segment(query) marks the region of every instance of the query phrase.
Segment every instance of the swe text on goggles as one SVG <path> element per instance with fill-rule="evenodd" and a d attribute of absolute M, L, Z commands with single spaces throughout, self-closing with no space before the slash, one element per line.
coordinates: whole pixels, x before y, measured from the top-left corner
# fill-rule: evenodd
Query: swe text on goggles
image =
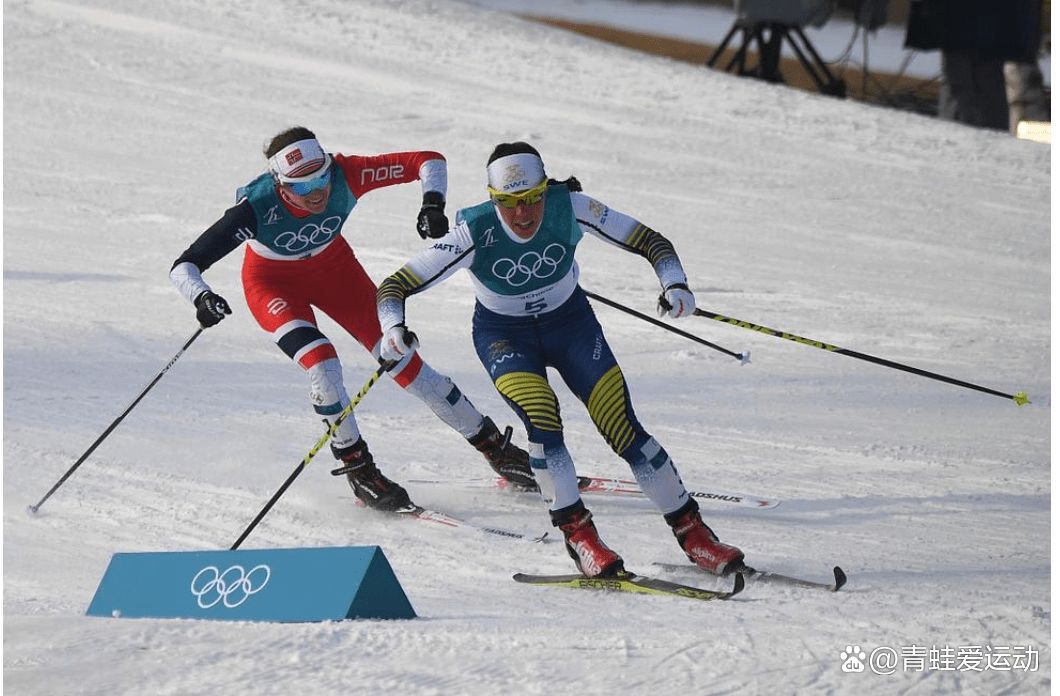
<path fill-rule="evenodd" d="M 537 203 L 541 200 L 548 185 L 547 179 L 532 188 L 518 193 L 505 193 L 488 186 L 487 188 L 492 199 L 501 206 L 507 208 L 515 208 L 519 202 L 529 205 L 533 205 Z"/>

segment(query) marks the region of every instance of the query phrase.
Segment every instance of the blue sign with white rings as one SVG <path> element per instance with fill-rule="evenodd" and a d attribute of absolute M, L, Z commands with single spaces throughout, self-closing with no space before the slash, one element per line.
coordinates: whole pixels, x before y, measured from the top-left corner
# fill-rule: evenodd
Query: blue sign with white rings
<path fill-rule="evenodd" d="M 86 614 L 93 616 L 136 618 L 180 618 L 247 621 L 310 622 L 362 618 L 385 619 L 415 618 L 416 614 L 379 546 L 211 551 L 132 553 L 114 554 Z"/>

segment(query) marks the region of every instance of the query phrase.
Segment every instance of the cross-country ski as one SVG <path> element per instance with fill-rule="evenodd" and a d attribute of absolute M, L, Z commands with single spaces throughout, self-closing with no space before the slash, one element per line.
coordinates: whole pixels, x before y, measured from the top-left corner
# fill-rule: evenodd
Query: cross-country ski
<path fill-rule="evenodd" d="M 644 497 L 644 493 L 637 482 L 618 478 L 578 475 L 578 489 L 583 493 L 621 496 Z M 760 509 L 771 509 L 780 504 L 779 500 L 751 494 L 730 492 L 719 490 L 689 490 L 688 495 L 710 504 L 734 505 Z M 537 490 L 514 484 L 503 478 L 480 477 L 463 479 L 410 479 L 408 483 L 422 483 L 442 485 L 457 485 L 470 487 L 493 488 L 518 492 L 532 492 Z"/>
<path fill-rule="evenodd" d="M 546 541 L 549 535 L 547 531 L 539 535 L 535 535 L 506 529 L 490 525 L 483 525 L 443 512 L 413 504 L 382 513 L 395 515 L 403 519 L 430 523 L 449 528 L 475 531 L 494 536 L 515 540 L 527 541 L 536 543 Z M 358 502 L 358 506 L 364 507 L 363 503 Z"/>
<path fill-rule="evenodd" d="M 832 568 L 832 582 L 824 582 L 787 575 L 766 570 L 760 570 L 746 566 L 742 566 L 736 570 L 752 583 L 760 583 L 784 585 L 809 589 L 820 589 L 835 592 L 842 588 L 847 582 L 847 575 L 838 565 Z M 692 564 L 679 564 L 656 562 L 652 566 L 670 572 L 688 572 L 696 574 L 702 574 L 702 569 Z"/>
<path fill-rule="evenodd" d="M 739 573 L 733 574 L 731 590 L 710 590 L 627 572 L 623 572 L 611 577 L 590 578 L 579 574 L 555 575 L 541 575 L 518 573 L 512 577 L 516 582 L 535 585 L 652 595 L 666 595 L 704 601 L 728 599 L 742 591 L 745 585 L 743 576 Z"/>

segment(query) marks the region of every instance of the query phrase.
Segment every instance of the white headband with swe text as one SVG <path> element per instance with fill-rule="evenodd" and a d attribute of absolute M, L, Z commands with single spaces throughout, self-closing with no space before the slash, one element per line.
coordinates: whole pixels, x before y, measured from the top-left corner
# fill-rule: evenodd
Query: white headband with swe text
<path fill-rule="evenodd" d="M 499 158 L 487 166 L 488 186 L 498 192 L 511 193 L 529 189 L 541 183 L 546 177 L 541 158 L 531 153 L 519 153 Z"/>

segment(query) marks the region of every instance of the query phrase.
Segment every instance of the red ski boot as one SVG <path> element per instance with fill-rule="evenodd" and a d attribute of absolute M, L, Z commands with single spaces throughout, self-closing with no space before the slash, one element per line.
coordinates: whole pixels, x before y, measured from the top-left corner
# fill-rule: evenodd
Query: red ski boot
<path fill-rule="evenodd" d="M 563 532 L 567 550 L 581 573 L 587 577 L 613 577 L 624 571 L 623 559 L 608 547 L 601 540 L 590 513 L 580 501 L 575 506 L 571 506 L 557 515 L 553 512 L 553 522 Z"/>
<path fill-rule="evenodd" d="M 726 575 L 743 566 L 744 554 L 740 549 L 720 542 L 717 536 L 702 520 L 695 499 L 690 499 L 688 505 L 666 517 L 678 542 L 690 560 L 698 566 L 716 575 Z"/>

